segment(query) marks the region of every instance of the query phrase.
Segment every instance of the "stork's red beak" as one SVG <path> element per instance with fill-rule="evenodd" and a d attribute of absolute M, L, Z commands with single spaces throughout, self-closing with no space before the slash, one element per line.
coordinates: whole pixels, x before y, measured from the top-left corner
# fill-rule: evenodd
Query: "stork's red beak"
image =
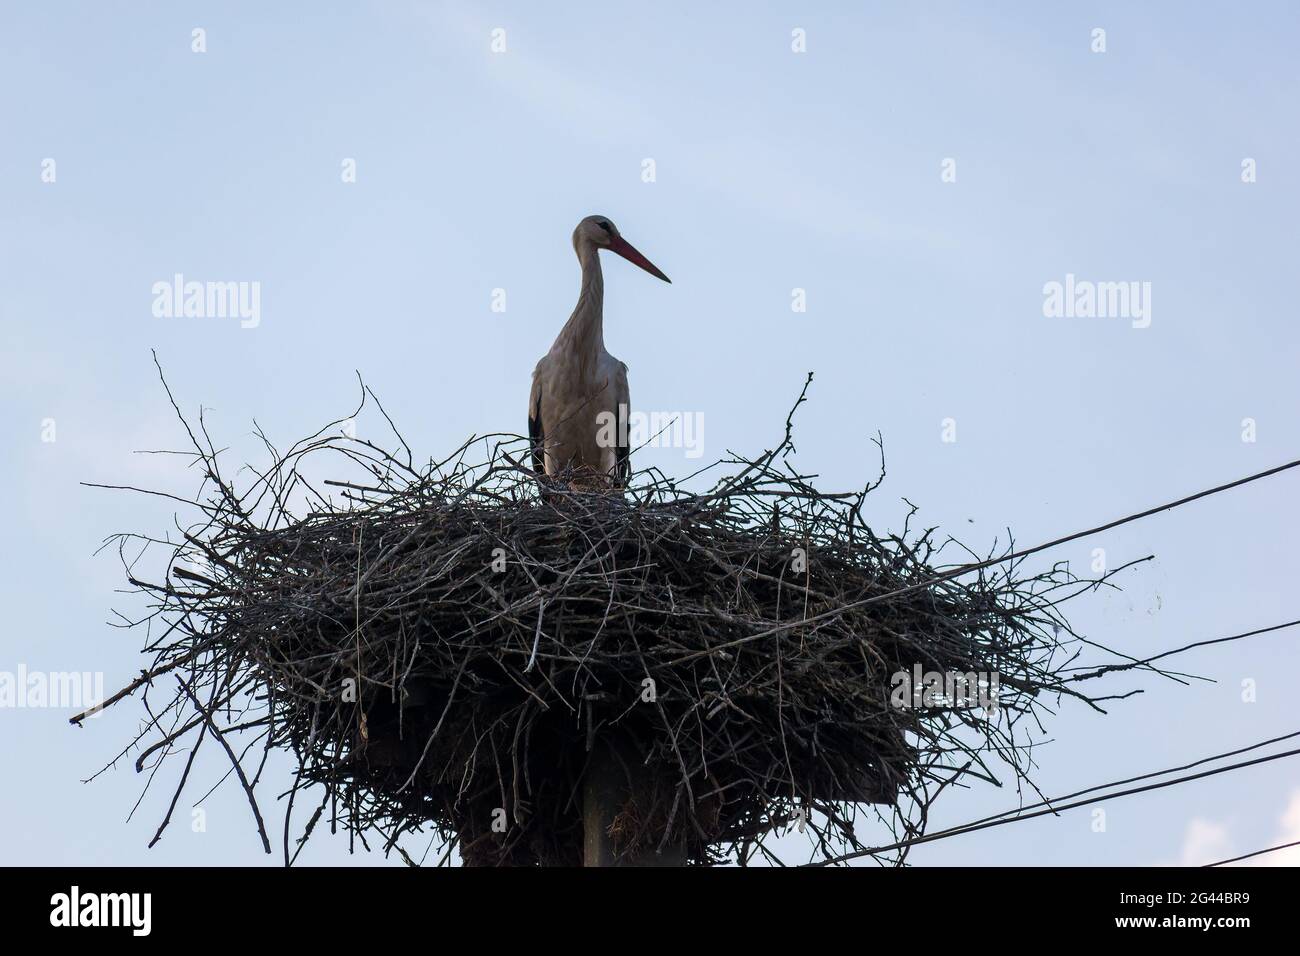
<path fill-rule="evenodd" d="M 656 277 L 671 284 L 671 280 L 634 247 L 620 236 L 613 239 L 611 246 L 611 250 Z"/>

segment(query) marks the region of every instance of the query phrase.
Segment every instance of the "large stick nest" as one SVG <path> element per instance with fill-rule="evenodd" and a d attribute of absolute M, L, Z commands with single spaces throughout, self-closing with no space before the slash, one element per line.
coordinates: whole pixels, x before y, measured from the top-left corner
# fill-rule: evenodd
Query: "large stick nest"
<path fill-rule="evenodd" d="M 988 562 L 961 550 L 971 570 L 958 575 L 940 553 L 956 546 L 928 529 L 878 537 L 862 519 L 867 492 L 822 494 L 790 467 L 790 420 L 781 444 L 754 460 L 731 457 L 708 491 L 689 492 L 658 473 L 637 473 L 626 492 L 585 492 L 542 482 L 519 462 L 521 447 L 505 439 L 470 442 L 449 459 L 417 468 L 407 447 L 392 453 L 331 426 L 281 454 L 268 443 L 270 467 L 227 478 L 201 420 L 189 437 L 206 481 L 194 502 L 203 517 L 171 542 L 166 582 L 131 581 L 151 597 L 148 671 L 113 701 L 139 688 L 169 693 L 140 731 L 138 769 L 190 745 L 181 788 L 200 744 L 215 739 L 233 763 L 270 851 L 255 793 L 267 752 L 287 750 L 298 768 L 285 796 L 284 855 L 289 863 L 321 819 L 399 851 L 404 834 L 431 830 L 438 849 L 472 864 L 579 864 L 583 854 L 583 782 L 594 753 L 614 754 L 629 786 L 608 833 L 618 854 L 632 856 L 676 847 L 693 862 L 750 861 L 774 833 L 803 830 L 819 859 L 860 847 L 863 810 L 898 838 L 919 834 L 935 794 L 955 782 L 1023 780 L 1030 763 L 1016 723 L 1042 711 L 1044 692 L 1079 695 L 1063 675 L 1075 638 L 1055 606 L 1086 586 L 1061 566 L 1021 578 L 1016 560 Z M 999 675 L 996 703 L 974 708 L 940 698 L 900 708 L 892 691 L 919 667 L 922 672 Z M 339 455 L 348 479 L 308 484 L 306 459 Z M 293 830 L 292 807 L 309 793 L 313 812 Z"/>

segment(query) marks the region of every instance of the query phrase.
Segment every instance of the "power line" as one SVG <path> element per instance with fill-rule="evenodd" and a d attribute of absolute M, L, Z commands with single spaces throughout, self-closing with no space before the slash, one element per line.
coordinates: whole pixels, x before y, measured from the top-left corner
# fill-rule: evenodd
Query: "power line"
<path fill-rule="evenodd" d="M 1259 850 L 1228 859 L 1204 865 L 1206 867 L 1216 867 L 1266 854 L 1288 848 L 1293 847 L 1300 846 L 1300 841 L 1292 842 L 1278 845 Z"/>
<path fill-rule="evenodd" d="M 809 617 L 776 625 L 763 631 L 687 654 L 671 661 L 676 664 L 737 646 L 833 617 L 847 611 L 927 588 L 958 576 L 1029 556 L 1053 547 L 1133 522 L 1300 466 L 1300 458 L 1293 461 L 1120 518 L 1095 527 L 1063 536 L 1016 552 L 970 564 L 959 566 L 929 579 L 843 605 L 837 608 Z"/>
<path fill-rule="evenodd" d="M 1006 811 L 930 834 L 936 839 L 951 835 L 957 835 L 972 826 L 989 821 L 1015 816 L 1039 807 L 1050 806 L 1055 802 L 1069 800 L 1102 790 L 1189 770 L 1207 763 L 1236 756 L 1300 736 L 1300 731 L 1296 731 L 1239 748 L 1205 757 L 1186 764 L 1094 786 Z"/>
<path fill-rule="evenodd" d="M 1160 782 L 1061 805 L 1052 806 L 1026 814 L 1016 811 L 1016 816 L 987 818 L 983 821 L 878 847 L 869 848 L 806 864 L 807 866 L 818 867 L 963 834 L 1016 822 L 1020 822 L 1049 814 L 1055 814 L 1082 806 L 1156 790 L 1284 758 L 1300 755 L 1300 748 L 1276 754 L 1257 758 Z M 1103 789 L 1113 784 L 1091 789 Z M 1050 804 L 1056 801 L 1043 801 Z"/>

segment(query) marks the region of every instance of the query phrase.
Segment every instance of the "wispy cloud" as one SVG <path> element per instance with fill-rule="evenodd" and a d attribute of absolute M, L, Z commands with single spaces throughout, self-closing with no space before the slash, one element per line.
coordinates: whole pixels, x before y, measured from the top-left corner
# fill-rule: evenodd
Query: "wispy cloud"
<path fill-rule="evenodd" d="M 1199 817 L 1189 820 L 1178 861 L 1162 865 L 1201 866 L 1264 848 L 1238 846 L 1232 838 L 1228 825 Z M 1268 847 L 1300 841 L 1300 788 L 1291 792 L 1285 808 L 1279 819 L 1276 835 L 1267 842 Z M 1300 866 L 1300 845 L 1251 858 L 1232 865 L 1239 866 L 1284 867 Z"/>
<path fill-rule="evenodd" d="M 1202 818 L 1193 818 L 1189 823 L 1184 837 L 1179 859 L 1173 865 L 1188 867 L 1202 866 L 1231 856 L 1231 839 L 1227 826 Z"/>

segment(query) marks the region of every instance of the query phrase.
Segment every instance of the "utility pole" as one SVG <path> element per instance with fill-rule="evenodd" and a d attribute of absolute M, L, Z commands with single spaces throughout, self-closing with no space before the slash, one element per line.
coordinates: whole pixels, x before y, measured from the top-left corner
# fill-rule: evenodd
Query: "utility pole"
<path fill-rule="evenodd" d="M 687 862 L 684 845 L 669 845 L 660 853 L 656 852 L 657 844 L 620 859 L 615 858 L 609 828 L 617 815 L 634 795 L 633 777 L 637 786 L 643 786 L 641 768 L 635 757 L 625 763 L 619 753 L 628 754 L 628 749 L 617 750 L 608 740 L 598 738 L 593 745 L 583 783 L 584 866 L 685 866 Z"/>

